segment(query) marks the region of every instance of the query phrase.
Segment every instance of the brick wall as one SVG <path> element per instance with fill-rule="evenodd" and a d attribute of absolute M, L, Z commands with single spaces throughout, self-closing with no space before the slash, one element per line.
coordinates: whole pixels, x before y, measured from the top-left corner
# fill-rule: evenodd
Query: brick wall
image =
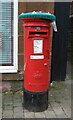
<path fill-rule="evenodd" d="M 23 51 L 23 46 L 24 48 L 23 43 L 23 36 L 24 38 L 23 33 L 22 21 L 20 20 L 19 19 L 18 28 L 18 72 L 17 73 L 13 73 L 12 75 L 12 73 L 10 74 L 6 73 L 8 74 L 3 74 L 2 77 L 3 80 L 23 80 L 23 71 L 24 67 L 23 58 L 24 58 Z M 18 14 L 21 14 L 23 12 L 27 12 L 35 10 L 48 12 L 48 11 L 52 13 L 54 12 L 54 3 L 52 2 L 26 2 L 28 3 L 24 2 L 19 2 L 18 5 Z M 52 33 L 51 36 L 52 38 Z"/>

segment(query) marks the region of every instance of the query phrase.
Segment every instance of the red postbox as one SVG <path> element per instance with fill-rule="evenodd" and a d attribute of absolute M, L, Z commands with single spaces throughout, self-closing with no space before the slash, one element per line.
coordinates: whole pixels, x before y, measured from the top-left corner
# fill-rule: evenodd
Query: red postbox
<path fill-rule="evenodd" d="M 23 20 L 24 32 L 24 104 L 25 108 L 29 109 L 31 111 L 42 111 L 46 109 L 47 109 L 48 105 L 48 92 L 50 81 L 50 24 L 52 20 L 51 19 L 55 20 L 55 16 L 53 15 L 52 14 L 52 18 L 48 19 L 50 20 L 43 18 L 36 17 L 32 16 L 35 14 L 31 13 L 20 14 L 19 18 Z M 32 15 L 26 16 L 26 15 L 30 14 Z M 35 15 L 36 16 L 37 12 Z M 47 14 L 48 16 L 48 13 Z"/>

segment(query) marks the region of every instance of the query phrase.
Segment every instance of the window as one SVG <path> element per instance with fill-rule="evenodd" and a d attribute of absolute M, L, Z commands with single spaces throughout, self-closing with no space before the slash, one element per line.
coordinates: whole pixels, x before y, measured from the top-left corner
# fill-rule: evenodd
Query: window
<path fill-rule="evenodd" d="M 12 0 L 1 0 L 0 3 L 0 17 L 1 15 L 0 20 L 0 73 L 10 73 L 17 72 L 18 66 L 18 1 L 16 0 L 10 1 Z"/>

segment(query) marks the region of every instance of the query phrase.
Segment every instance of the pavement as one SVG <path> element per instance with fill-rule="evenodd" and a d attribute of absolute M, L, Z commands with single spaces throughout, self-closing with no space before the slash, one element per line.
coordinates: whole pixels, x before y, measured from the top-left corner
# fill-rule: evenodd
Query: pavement
<path fill-rule="evenodd" d="M 71 118 L 71 87 L 70 85 L 71 81 L 69 80 L 64 82 L 60 81 L 58 82 L 54 82 L 53 86 L 50 87 L 49 92 L 48 107 L 48 109 L 42 112 L 31 112 L 23 108 L 23 91 L 21 90 L 15 92 L 11 91 L 7 91 L 2 93 L 2 117 L 5 118 Z"/>
<path fill-rule="evenodd" d="M 49 89 L 48 93 L 49 91 L 48 105 L 48 109 L 42 112 L 31 112 L 24 108 L 23 105 L 23 92 L 22 88 L 18 89 L 14 87 L 14 90 L 12 90 L 4 91 L 2 94 L 2 118 L 71 118 L 71 81 L 70 74 L 67 74 L 66 79 L 65 81 L 54 81 L 52 87 L 51 85 Z M 12 84 L 16 86 L 15 82 L 12 83 Z M 23 80 L 22 83 L 23 85 Z"/>

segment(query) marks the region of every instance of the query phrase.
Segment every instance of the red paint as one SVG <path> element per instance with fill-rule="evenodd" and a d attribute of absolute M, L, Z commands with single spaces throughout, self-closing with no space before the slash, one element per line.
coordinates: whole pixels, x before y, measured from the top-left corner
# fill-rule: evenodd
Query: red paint
<path fill-rule="evenodd" d="M 24 32 L 24 88 L 29 91 L 34 92 L 38 92 L 47 90 L 49 88 L 50 78 L 50 21 L 45 19 L 37 18 L 20 18 L 23 20 Z M 39 39 L 43 40 L 43 48 L 42 53 L 34 53 L 34 49 L 33 44 L 34 39 Z M 44 59 L 30 59 L 31 54 L 32 55 L 44 55 Z M 37 30 L 37 26 L 41 27 L 40 28 L 40 30 Z M 38 35 L 37 33 L 38 31 Z"/>

